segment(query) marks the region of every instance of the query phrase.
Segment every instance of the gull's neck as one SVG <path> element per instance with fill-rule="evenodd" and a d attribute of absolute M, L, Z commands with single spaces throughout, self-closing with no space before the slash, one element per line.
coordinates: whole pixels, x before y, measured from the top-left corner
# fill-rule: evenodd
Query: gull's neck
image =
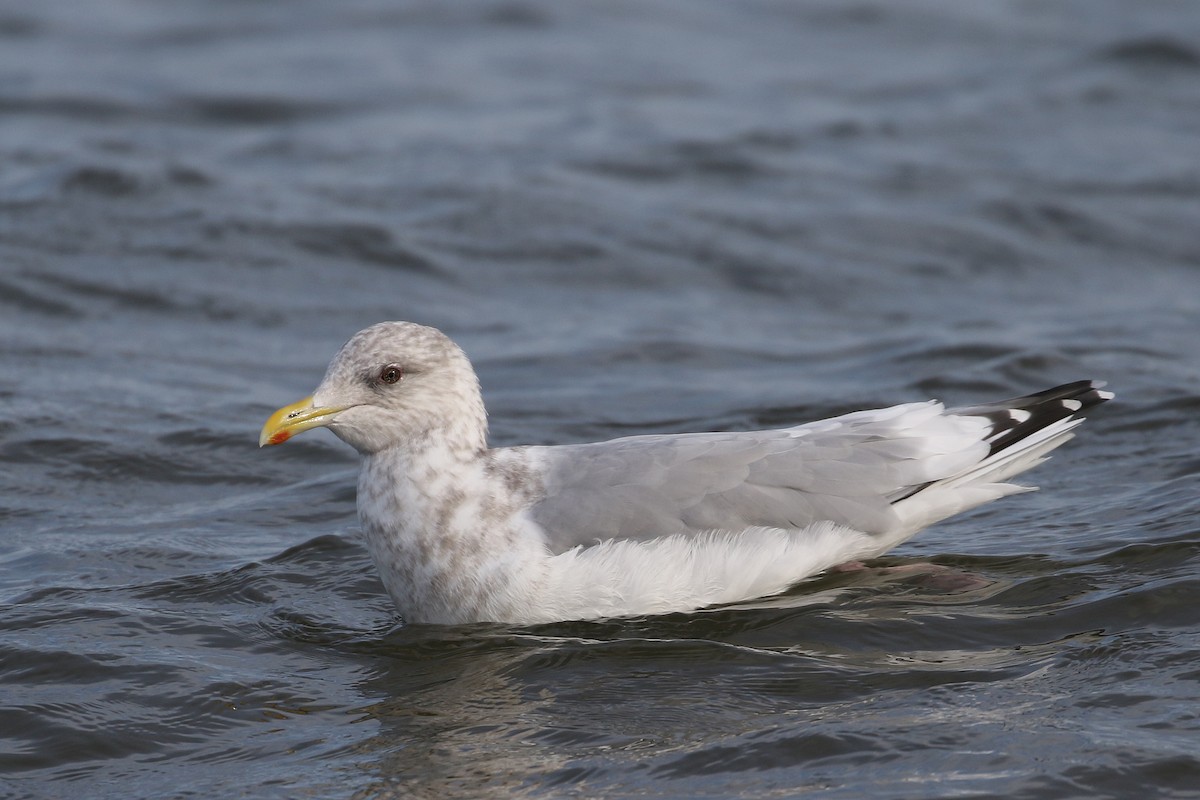
<path fill-rule="evenodd" d="M 492 466 L 488 450 L 465 438 L 434 435 L 366 455 L 359 481 L 358 498 L 359 517 L 370 550 L 387 589 L 408 621 L 452 623 L 497 617 L 498 607 L 517 599 L 512 594 L 524 589 L 513 585 L 512 575 L 528 567 L 544 549 L 539 537 L 531 534 L 521 509 L 502 485 L 503 479 Z"/>
<path fill-rule="evenodd" d="M 417 547 L 425 554 L 435 549 L 444 549 L 446 542 L 477 539 L 481 536 L 478 526 L 471 526 L 466 506 L 474 506 L 486 487 L 480 484 L 482 452 L 458 440 L 440 436 L 425 436 L 366 455 L 360 476 L 358 499 L 359 516 L 368 537 L 380 536 Z"/>

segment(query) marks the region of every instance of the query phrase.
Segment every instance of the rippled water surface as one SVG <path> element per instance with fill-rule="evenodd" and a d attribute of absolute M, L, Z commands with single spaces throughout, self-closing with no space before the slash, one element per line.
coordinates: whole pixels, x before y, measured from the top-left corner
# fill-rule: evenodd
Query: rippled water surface
<path fill-rule="evenodd" d="M 509 2 L 68 1 L 0 4 L 0 797 L 831 797 L 1200 797 L 1200 400 L 1200 9 L 1192 2 Z M 268 412 L 311 391 L 336 347 L 361 326 L 397 317 L 435 324 L 458 340 L 478 364 L 497 444 L 572 442 L 635 433 L 781 425 L 864 407 L 935 397 L 965 405 L 1091 376 L 1118 392 L 1033 479 L 1043 488 L 939 525 L 865 570 L 819 577 L 780 597 L 699 614 L 524 628 L 406 626 L 395 617 L 356 531 L 353 453 L 324 431 L 260 452 L 257 431 Z"/>

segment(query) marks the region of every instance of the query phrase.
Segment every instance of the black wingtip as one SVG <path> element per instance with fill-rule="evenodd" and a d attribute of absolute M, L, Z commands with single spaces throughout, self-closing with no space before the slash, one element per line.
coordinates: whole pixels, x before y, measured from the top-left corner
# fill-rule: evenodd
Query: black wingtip
<path fill-rule="evenodd" d="M 992 432 L 987 438 L 993 454 L 1056 422 L 1073 416 L 1114 398 L 1114 393 L 1102 389 L 1106 384 L 1101 381 L 1084 380 L 1061 385 L 1037 393 L 982 405 L 956 409 L 949 412 L 959 415 L 984 417 L 993 425 Z"/>

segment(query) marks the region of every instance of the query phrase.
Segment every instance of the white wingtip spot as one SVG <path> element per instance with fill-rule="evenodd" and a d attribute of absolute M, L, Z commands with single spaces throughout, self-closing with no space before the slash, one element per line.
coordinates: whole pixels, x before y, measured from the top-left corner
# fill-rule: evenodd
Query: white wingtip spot
<path fill-rule="evenodd" d="M 1072 412 L 1080 410 L 1082 408 L 1082 404 L 1080 401 L 1072 399 L 1064 399 L 1060 401 L 1065 408 Z"/>
<path fill-rule="evenodd" d="M 1099 399 L 1103 401 L 1111 400 L 1115 397 L 1115 393 L 1108 391 L 1103 391 L 1097 390 L 1096 394 Z"/>
<path fill-rule="evenodd" d="M 1010 419 L 1014 422 L 1018 424 L 1028 421 L 1031 417 L 1032 413 L 1028 411 L 1020 409 L 1010 409 L 1008 412 Z"/>

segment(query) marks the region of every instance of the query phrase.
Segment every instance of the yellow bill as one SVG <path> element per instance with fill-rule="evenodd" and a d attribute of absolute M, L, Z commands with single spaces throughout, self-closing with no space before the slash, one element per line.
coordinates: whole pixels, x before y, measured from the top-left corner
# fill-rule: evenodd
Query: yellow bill
<path fill-rule="evenodd" d="M 345 409 L 341 407 L 314 407 L 313 398 L 309 396 L 293 404 L 280 408 L 269 417 L 260 434 L 260 446 L 281 444 L 295 435 L 311 428 L 329 425 L 335 415 Z"/>

